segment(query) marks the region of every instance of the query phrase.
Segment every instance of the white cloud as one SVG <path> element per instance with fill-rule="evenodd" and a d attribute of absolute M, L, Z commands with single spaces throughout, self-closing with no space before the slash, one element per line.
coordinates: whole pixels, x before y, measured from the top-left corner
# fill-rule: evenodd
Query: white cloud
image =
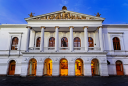
<path fill-rule="evenodd" d="M 124 3 L 123 6 L 128 6 L 128 3 Z"/>

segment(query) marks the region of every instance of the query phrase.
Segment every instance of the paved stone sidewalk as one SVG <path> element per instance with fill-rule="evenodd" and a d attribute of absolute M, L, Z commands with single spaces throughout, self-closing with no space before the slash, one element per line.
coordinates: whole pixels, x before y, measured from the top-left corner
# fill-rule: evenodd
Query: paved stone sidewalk
<path fill-rule="evenodd" d="M 112 76 L 110 77 L 111 76 L 107 77 L 27 77 L 23 78 L 23 77 L 10 76 L 6 77 L 0 76 L 0 86 L 128 86 L 128 76 Z"/>

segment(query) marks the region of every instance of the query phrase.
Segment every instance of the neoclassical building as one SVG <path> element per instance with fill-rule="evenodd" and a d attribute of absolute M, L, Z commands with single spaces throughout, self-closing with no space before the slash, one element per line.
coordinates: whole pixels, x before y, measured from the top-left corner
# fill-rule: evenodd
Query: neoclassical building
<path fill-rule="evenodd" d="M 128 24 L 101 24 L 106 19 L 101 17 L 99 13 L 95 16 L 79 13 L 66 10 L 68 9 L 63 5 L 62 10 L 46 14 L 35 16 L 31 13 L 29 18 L 25 18 L 27 24 L 4 24 L 0 25 L 0 75 L 18 75 L 23 77 L 30 76 L 98 76 L 121 75 L 128 75 Z"/>

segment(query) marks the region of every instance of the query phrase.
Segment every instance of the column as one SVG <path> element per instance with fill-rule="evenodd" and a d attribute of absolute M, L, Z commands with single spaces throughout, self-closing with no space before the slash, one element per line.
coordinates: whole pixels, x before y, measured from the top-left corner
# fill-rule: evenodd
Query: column
<path fill-rule="evenodd" d="M 102 26 L 100 26 L 99 29 L 99 39 L 101 51 L 104 51 L 103 46 L 103 40 L 102 36 L 103 38 L 102 31 Z"/>
<path fill-rule="evenodd" d="M 29 48 L 30 35 L 31 27 L 29 26 L 25 27 L 27 28 L 27 32 L 26 45 L 26 52 L 28 52 Z"/>
<path fill-rule="evenodd" d="M 55 36 L 55 51 L 58 52 L 59 40 L 58 42 L 59 38 L 59 32 L 58 34 L 59 30 L 58 31 L 59 27 L 57 26 L 55 26 L 55 33 L 56 31 Z"/>
<path fill-rule="evenodd" d="M 43 72 L 44 62 L 37 62 L 37 69 L 36 76 L 42 76 L 43 74 Z"/>
<path fill-rule="evenodd" d="M 58 60 L 56 61 L 51 62 L 53 63 L 52 74 L 52 76 L 59 76 L 59 70 L 60 72 L 59 65 L 60 65 Z"/>
<path fill-rule="evenodd" d="M 84 29 L 84 33 L 85 45 L 85 50 L 87 53 L 88 49 L 88 30 L 87 32 L 88 27 L 86 26 L 82 29 Z"/>
<path fill-rule="evenodd" d="M 68 76 L 75 76 L 75 64 L 74 63 L 76 62 L 72 61 L 68 61 Z"/>
<path fill-rule="evenodd" d="M 91 67 L 91 63 L 89 62 L 85 62 L 84 65 L 84 76 L 92 76 Z"/>
<path fill-rule="evenodd" d="M 43 52 L 44 50 L 44 29 L 46 28 L 42 26 L 41 29 L 41 40 L 40 47 L 40 51 Z"/>
<path fill-rule="evenodd" d="M 70 50 L 72 53 L 73 49 L 73 28 L 75 27 L 71 26 L 69 27 L 70 31 Z"/>

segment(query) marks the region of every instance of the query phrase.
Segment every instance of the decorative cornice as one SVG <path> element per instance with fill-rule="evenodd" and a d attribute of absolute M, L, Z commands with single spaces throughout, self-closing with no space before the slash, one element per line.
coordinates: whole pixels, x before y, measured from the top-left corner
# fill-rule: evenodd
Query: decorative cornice
<path fill-rule="evenodd" d="M 86 28 L 88 29 L 88 26 L 84 26 L 83 29 Z"/>
<path fill-rule="evenodd" d="M 73 26 L 69 26 L 69 30 L 71 28 L 75 29 L 74 28 Z"/>
<path fill-rule="evenodd" d="M 59 30 L 59 26 L 55 26 L 55 30 L 57 27 Z"/>
<path fill-rule="evenodd" d="M 39 28 L 43 28 L 46 29 L 44 28 L 46 27 L 42 26 Z"/>

